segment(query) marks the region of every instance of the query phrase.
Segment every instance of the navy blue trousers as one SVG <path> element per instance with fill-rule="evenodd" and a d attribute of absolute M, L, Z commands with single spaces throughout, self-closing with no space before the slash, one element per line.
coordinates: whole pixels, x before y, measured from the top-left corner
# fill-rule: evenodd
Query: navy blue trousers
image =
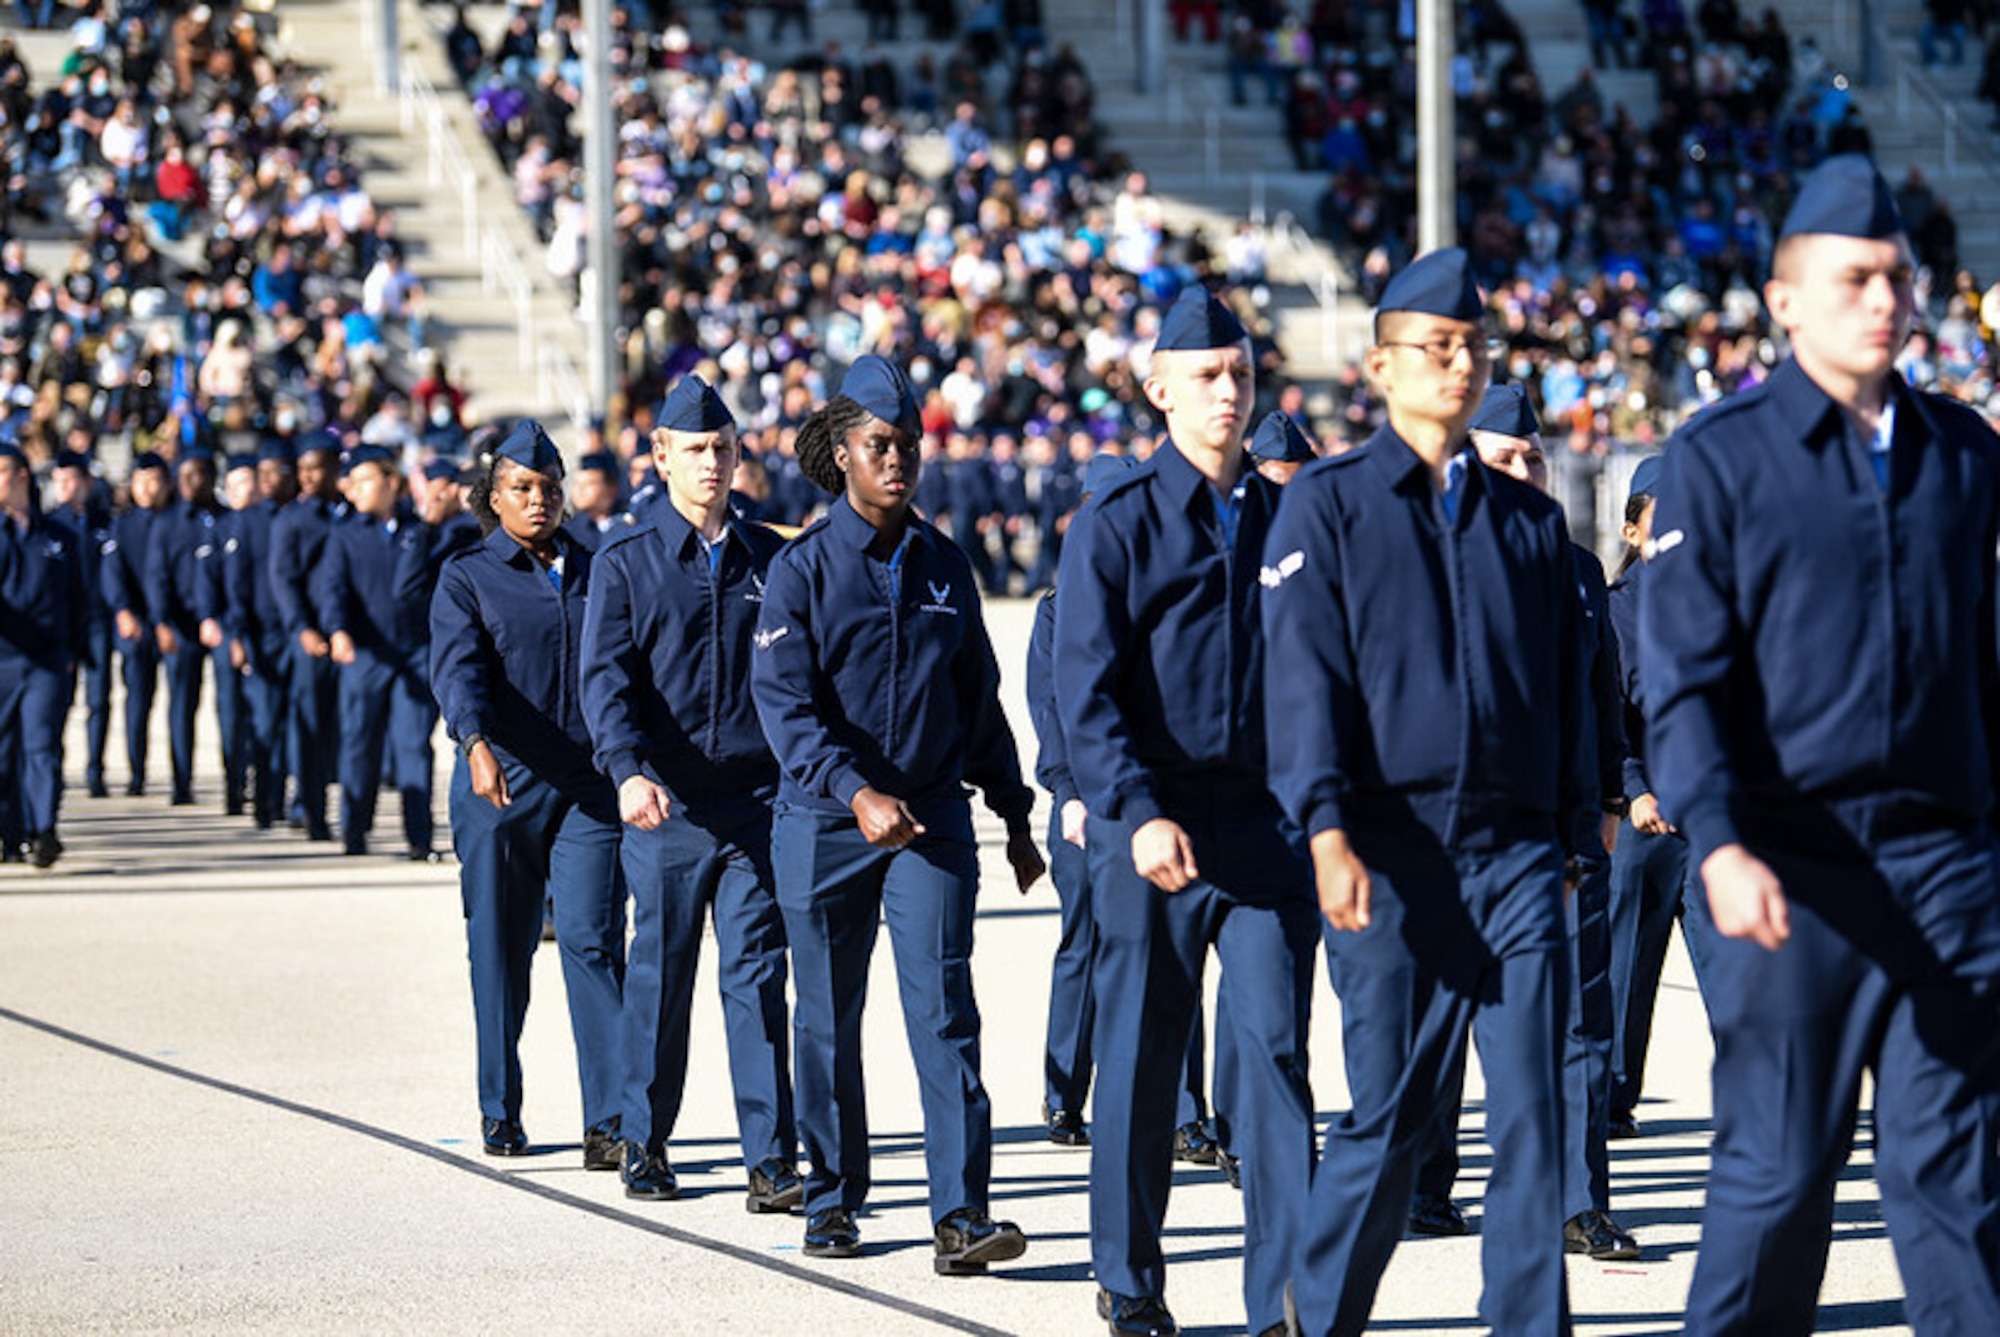
<path fill-rule="evenodd" d="M 1132 824 L 1091 818 L 1088 838 L 1098 940 L 1094 968 L 1097 1074 L 1090 1189 L 1092 1260 L 1099 1285 L 1120 1296 L 1164 1298 L 1166 1271 L 1161 1239 L 1172 1181 L 1172 1139 L 1206 957 L 1214 946 L 1232 1002 L 1218 1017 L 1231 1027 L 1240 1064 L 1230 1102 L 1243 1162 L 1245 1226 L 1244 1299 L 1252 1332 L 1282 1321 L 1289 1252 L 1311 1173 L 1313 1128 L 1307 1045 L 1316 915 L 1303 853 L 1270 821 L 1254 822 L 1216 813 L 1211 821 L 1184 821 L 1200 866 L 1214 877 L 1169 895 L 1139 876 L 1131 859 Z M 1291 896 L 1248 900 L 1228 889 L 1231 874 L 1251 863 L 1290 871 Z"/>
<path fill-rule="evenodd" d="M 1686 839 L 1673 833 L 1654 835 L 1640 832 L 1628 821 L 1623 824 L 1611 865 L 1608 914 L 1611 982 L 1614 1018 L 1610 1113 L 1618 1118 L 1632 1115 L 1640 1100 L 1656 999 L 1674 923 L 1680 914 L 1688 872 Z M 1685 925 L 1683 933 L 1694 951 L 1694 936 Z"/>
<path fill-rule="evenodd" d="M 287 672 L 287 716 L 292 764 L 298 781 L 297 793 L 308 835 L 322 840 L 330 833 L 326 812 L 326 791 L 337 779 L 340 731 L 338 700 L 339 671 L 329 657 L 312 657 L 293 639 L 286 645 Z"/>
<path fill-rule="evenodd" d="M 805 1211 L 861 1208 L 871 1184 L 861 1031 L 872 954 L 880 922 L 887 920 L 906 1028 L 920 1088 L 930 1209 L 934 1222 L 961 1208 L 987 1209 L 991 1156 L 991 1107 L 980 1074 L 980 1019 L 970 974 L 978 873 L 969 806 L 923 813 L 927 833 L 898 851 L 869 846 L 852 818 L 778 805 L 772 842 L 775 879 L 792 956 L 797 1124 L 812 1167 L 806 1181 Z"/>
<path fill-rule="evenodd" d="M 1917 1333 L 2000 1333 L 2000 894 L 2000 851 L 1987 828 L 1898 821 L 1881 808 L 1859 803 L 1838 808 L 1809 805 L 1779 821 L 1744 820 L 1745 844 L 1772 867 L 1789 897 L 1791 937 L 1777 952 L 1717 935 L 1707 945 L 1705 986 L 1717 1045 L 1713 1079 L 1716 1132 L 1699 1253 L 1689 1299 L 1688 1333 L 1782 1336 L 1812 1332 L 1832 1225 L 1836 1181 L 1851 1152 L 1863 1072 L 1874 1072 L 1874 1154 L 1883 1212 L 1906 1290 L 1906 1315 Z"/>
<path fill-rule="evenodd" d="M 248 713 L 243 764 L 254 774 L 253 811 L 261 825 L 282 819 L 288 759 L 288 659 L 282 634 L 268 634 L 246 645 L 249 655 L 249 673 L 242 679 Z"/>
<path fill-rule="evenodd" d="M 113 631 L 108 618 L 99 616 L 91 618 L 86 631 L 86 652 L 80 668 L 86 717 L 85 781 L 88 787 L 94 788 L 104 783 L 104 763 L 110 724 Z"/>
<path fill-rule="evenodd" d="M 1083 1114 L 1093 1072 L 1091 1038 L 1095 1010 L 1090 975 L 1096 933 L 1092 916 L 1088 859 L 1084 850 L 1063 838 L 1060 809 L 1052 813 L 1047 835 L 1048 865 L 1060 905 L 1060 940 L 1052 962 L 1045 1050 L 1045 1101 L 1049 1108 Z"/>
<path fill-rule="evenodd" d="M 161 654 L 168 688 L 168 720 L 173 796 L 183 798 L 192 796 L 196 721 L 202 693 L 203 665 L 209 653 L 194 637 L 183 635 L 173 652 Z"/>
<path fill-rule="evenodd" d="M 1565 1104 L 1564 1210 L 1566 1219 L 1590 1209 L 1609 1209 L 1608 1129 L 1614 1036 L 1608 922 L 1609 870 L 1607 865 L 1585 875 L 1565 903 L 1570 976 L 1563 1053 Z"/>
<path fill-rule="evenodd" d="M 401 796 L 404 833 L 411 849 L 430 850 L 433 837 L 432 797 L 434 760 L 430 741 L 439 713 L 424 676 L 427 647 L 404 653 L 357 648 L 355 663 L 339 667 L 340 763 L 343 838 L 351 842 L 365 837 L 372 829 L 377 796 L 386 772 Z"/>
<path fill-rule="evenodd" d="M 1420 1162 L 1432 1148 L 1441 1108 L 1454 1099 L 1469 1029 L 1488 1077 L 1486 1129 L 1495 1158 L 1485 1197 L 1482 1249 L 1485 1286 L 1479 1314 L 1497 1335 L 1566 1333 L 1570 1329 L 1563 1251 L 1563 1044 L 1568 992 L 1561 854 L 1555 843 L 1520 842 L 1493 852 L 1454 852 L 1430 842 L 1380 840 L 1358 844 L 1372 879 L 1372 923 L 1363 932 L 1326 932 L 1333 988 L 1342 1000 L 1345 1057 L 1353 1108 L 1329 1128 L 1292 1277 L 1299 1316 L 1308 1334 L 1360 1334 L 1365 1328 L 1383 1272 L 1405 1226 Z"/>
<path fill-rule="evenodd" d="M 774 1158 L 790 1166 L 797 1160 L 797 1136 L 789 1056 L 786 935 L 771 872 L 771 814 L 768 802 L 753 796 L 693 812 L 677 804 L 664 824 L 652 831 L 624 829 L 622 861 L 633 900 L 633 937 L 629 949 L 621 1026 L 624 1078 L 622 1135 L 657 1153 L 669 1140 L 681 1107 L 687 1071 L 691 1010 L 705 921 L 712 917 L 718 955 L 718 975 L 739 1134 L 746 1167 Z"/>
<path fill-rule="evenodd" d="M 150 733 L 150 718 L 158 683 L 160 655 L 149 626 L 136 639 L 117 639 L 125 696 L 124 715 L 126 747 L 130 777 L 133 783 L 143 785 L 146 780 Z"/>
<path fill-rule="evenodd" d="M 1049 871 L 1060 902 L 1060 941 L 1052 964 L 1045 1058 L 1045 1101 L 1052 1110 L 1083 1112 L 1093 1073 L 1092 1049 L 1095 1009 L 1090 970 L 1097 937 L 1090 888 L 1089 860 L 1085 851 L 1062 837 L 1060 810 L 1053 813 L 1048 830 Z M 1205 1045 L 1206 1039 L 1201 1009 L 1197 1008 L 1192 1018 L 1175 1119 L 1176 1126 L 1207 1120 Z M 1216 1077 L 1217 1091 L 1234 1078 L 1233 1047 L 1226 1029 L 1217 1030 Z M 1230 1132 L 1225 1114 L 1226 1101 L 1217 1100 L 1217 1134 L 1227 1148 Z"/>
<path fill-rule="evenodd" d="M 215 701 L 224 783 L 225 805 L 240 803 L 245 793 L 250 712 L 245 674 L 232 666 L 229 645 L 226 637 L 224 644 L 210 651 L 215 691 Z"/>
<path fill-rule="evenodd" d="M 619 868 L 619 827 L 610 812 L 593 814 L 517 764 L 505 767 L 512 802 L 502 810 L 475 794 L 462 756 L 453 769 L 449 806 L 454 850 L 459 859 L 478 1052 L 478 1094 L 482 1117 L 519 1119 L 523 1092 L 518 1044 L 529 1003 L 532 959 L 540 941 L 544 899 L 553 896 L 558 943 L 578 1064 L 584 1128 L 609 1128 L 619 1113 L 619 1027 L 624 961 L 624 888 Z"/>
<path fill-rule="evenodd" d="M 0 655 L 0 839 L 13 846 L 29 836 L 55 831 L 62 789 L 62 740 L 67 713 L 74 691 L 71 673 L 21 655 Z"/>

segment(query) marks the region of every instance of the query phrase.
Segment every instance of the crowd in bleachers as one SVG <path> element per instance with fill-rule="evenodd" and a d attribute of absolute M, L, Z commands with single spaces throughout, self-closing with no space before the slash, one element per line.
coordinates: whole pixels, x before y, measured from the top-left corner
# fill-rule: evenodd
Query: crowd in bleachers
<path fill-rule="evenodd" d="M 1255 247 L 1172 234 L 1143 174 L 1126 171 L 1095 125 L 1091 74 L 1075 50 L 1046 40 L 1035 5 L 977 7 L 935 59 L 927 50 L 903 62 L 872 43 L 852 55 L 834 41 L 783 65 L 754 55 L 761 32 L 700 34 L 678 15 L 650 28 L 615 10 L 614 70 L 622 324 L 631 331 L 621 403 L 613 407 L 611 436 L 628 459 L 667 382 L 699 364 L 716 383 L 762 462 L 748 482 L 770 518 L 795 523 L 815 501 L 794 457 L 795 430 L 855 357 L 874 351 L 909 367 L 923 400 L 931 448 L 953 466 L 927 470 L 925 509 L 968 537 L 993 588 L 1041 585 L 1050 567 L 1023 543 L 1020 581 L 1008 582 L 1015 547 L 998 536 L 1052 533 L 1075 497 L 1072 468 L 1104 439 L 1158 431 L 1139 384 L 1159 310 L 1192 280 L 1235 278 L 1270 371 L 1282 364 L 1247 293 L 1263 272 Z M 574 280 L 585 262 L 576 18 L 554 8 L 513 10 L 497 40 L 483 41 L 462 12 L 446 34 L 447 50 L 546 245 L 549 270 Z M 1299 393 L 1272 374 L 1260 388 L 1271 405 Z M 874 6 L 870 27 L 888 40 L 893 6 Z M 919 131 L 936 131 L 937 161 L 913 150 Z"/>
<path fill-rule="evenodd" d="M 105 461 L 156 448 L 171 457 L 185 443 L 236 452 L 322 426 L 399 442 L 418 431 L 407 410 L 413 383 L 443 374 L 427 353 L 423 284 L 407 269 L 394 215 L 371 200 L 324 81 L 273 45 L 271 16 L 244 7 L 84 0 L 72 10 L 38 9 L 23 20 L 68 22 L 68 48 L 57 68 L 31 69 L 17 40 L 0 37 L 0 155 L 7 184 L 0 272 L 0 428 L 39 463 L 67 444 Z M 20 236 L 73 235 L 75 247 L 59 272 L 35 273 Z M 463 441 L 454 397 L 431 424 L 445 445 Z"/>

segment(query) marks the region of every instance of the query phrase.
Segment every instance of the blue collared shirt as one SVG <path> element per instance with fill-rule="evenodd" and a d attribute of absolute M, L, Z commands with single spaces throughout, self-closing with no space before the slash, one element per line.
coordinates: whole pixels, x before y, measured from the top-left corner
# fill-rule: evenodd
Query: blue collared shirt
<path fill-rule="evenodd" d="M 273 520 L 267 562 L 271 589 L 281 625 L 288 639 L 295 640 L 304 630 L 319 628 L 319 587 L 324 572 L 323 553 L 333 528 L 351 518 L 342 503 L 302 495 L 283 508 Z"/>
<path fill-rule="evenodd" d="M 760 719 L 782 770 L 780 801 L 843 814 L 864 786 L 904 800 L 921 816 L 926 805 L 963 802 L 963 784 L 979 786 L 989 807 L 1012 827 L 1024 830 L 1034 797 L 1021 778 L 1014 738 L 998 698 L 999 673 L 969 563 L 960 549 L 932 526 L 912 516 L 899 546 L 886 552 L 875 529 L 841 496 L 823 519 L 786 547 L 771 566 L 753 660 L 752 683 Z"/>
<path fill-rule="evenodd" d="M 320 629 L 330 636 L 345 631 L 361 649 L 377 653 L 409 653 L 426 645 L 430 634 L 429 610 L 436 579 L 434 535 L 430 528 L 404 510 L 387 522 L 358 516 L 332 529 L 322 557 L 324 568 L 318 588 Z"/>
<path fill-rule="evenodd" d="M 1030 718 L 1037 737 L 1038 753 L 1035 770 L 1036 781 L 1051 794 L 1058 809 L 1069 801 L 1080 797 L 1070 765 L 1055 690 L 1053 667 L 1056 592 L 1052 589 L 1037 602 L 1026 665 L 1025 684 Z"/>
<path fill-rule="evenodd" d="M 84 590 L 83 549 L 72 532 L 31 510 L 25 532 L 10 518 L 0 513 L 0 662 L 18 658 L 60 669 L 82 653 L 88 611 Z"/>
<path fill-rule="evenodd" d="M 214 576 L 219 569 L 219 541 L 217 533 L 217 510 L 176 500 L 148 528 L 144 575 L 148 606 L 155 624 L 171 626 L 184 639 L 196 636 L 201 620 L 221 613 Z"/>
<path fill-rule="evenodd" d="M 584 626 L 581 697 L 599 768 L 617 785 L 643 772 L 665 786 L 678 802 L 699 810 L 707 800 L 773 794 L 779 773 L 756 712 L 750 685 L 753 650 L 769 567 L 784 543 L 774 532 L 752 522 L 727 521 L 714 571 L 699 532 L 669 503 L 653 508 L 651 525 L 625 531 L 599 551 Z"/>
<path fill-rule="evenodd" d="M 1867 442 L 1846 427 L 1842 410 L 1791 360 L 1763 383 L 1701 413 L 1675 435 L 1666 454 L 1654 524 L 1654 557 L 1641 588 L 1641 663 L 1646 689 L 1651 773 L 1665 816 L 1687 834 L 1694 859 L 1743 839 L 1743 823 L 1757 808 L 1797 799 L 1886 798 L 1980 821 L 1993 807 L 1992 705 L 2000 678 L 1995 645 L 1995 543 L 2000 540 L 2000 443 L 1971 409 L 1894 381 L 1895 437 L 1888 488 L 1879 486 Z"/>
<path fill-rule="evenodd" d="M 556 537 L 563 567 L 560 591 L 534 556 L 501 529 L 445 561 L 429 608 L 431 686 L 450 736 L 459 741 L 477 735 L 484 737 L 503 761 L 521 765 L 577 802 L 604 809 L 614 806 L 611 791 L 593 765 L 578 689 L 581 639 L 593 574 L 590 553 L 563 533 Z"/>
<path fill-rule="evenodd" d="M 1258 619 L 1258 561 L 1277 497 L 1276 485 L 1245 469 L 1233 544 L 1227 542 L 1210 482 L 1170 443 L 1091 500 L 1072 527 L 1061 557 L 1054 639 L 1055 692 L 1077 789 L 1092 815 L 1139 824 L 1170 813 L 1173 796 L 1197 793 L 1220 802 L 1235 794 L 1265 804 L 1264 637 Z"/>
<path fill-rule="evenodd" d="M 1428 466 L 1386 426 L 1355 452 L 1307 465 L 1291 483 L 1265 549 L 1263 573 L 1271 786 L 1288 813 L 1311 835 L 1339 827 L 1361 835 L 1417 824 L 1450 845 L 1566 836 L 1572 818 L 1599 798 L 1588 721 L 1579 579 L 1560 508 L 1537 489 L 1481 466 L 1468 468 L 1454 517 L 1447 520 Z"/>
<path fill-rule="evenodd" d="M 133 507 L 117 515 L 112 522 L 107 540 L 101 551 L 101 595 L 110 613 L 129 612 L 145 627 L 144 637 L 151 640 L 153 619 L 147 596 L 144 572 L 151 529 L 162 513 L 158 510 Z"/>

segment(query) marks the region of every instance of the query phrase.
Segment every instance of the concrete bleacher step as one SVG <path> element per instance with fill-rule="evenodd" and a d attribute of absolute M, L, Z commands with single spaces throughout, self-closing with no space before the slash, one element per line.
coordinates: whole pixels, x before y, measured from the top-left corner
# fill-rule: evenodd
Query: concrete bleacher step
<path fill-rule="evenodd" d="M 488 275 L 479 249 L 468 249 L 458 193 L 430 177 L 430 145 L 421 122 L 406 134 L 398 94 L 380 91 L 373 38 L 360 0 L 289 0 L 282 12 L 281 40 L 303 60 L 323 69 L 338 101 L 338 127 L 364 165 L 363 183 L 381 207 L 394 208 L 414 271 L 426 284 L 433 343 L 440 346 L 456 381 L 470 388 L 472 415 L 483 420 L 510 414 L 533 414 L 558 430 L 568 406 L 521 357 L 520 319 L 513 303 L 487 290 Z M 557 347 L 579 372 L 584 365 L 584 331 L 542 261 L 543 250 L 514 200 L 505 174 L 480 137 L 469 107 L 447 71 L 429 12 L 405 2 L 398 11 L 401 53 L 420 67 L 436 87 L 447 118 L 480 178 L 476 201 L 482 224 L 497 227 L 533 288 L 532 312 L 536 337 Z"/>

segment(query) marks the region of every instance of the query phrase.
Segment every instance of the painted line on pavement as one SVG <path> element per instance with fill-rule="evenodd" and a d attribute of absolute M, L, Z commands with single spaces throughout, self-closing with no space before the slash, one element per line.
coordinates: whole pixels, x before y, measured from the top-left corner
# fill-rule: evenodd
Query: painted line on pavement
<path fill-rule="evenodd" d="M 1006 1330 L 989 1327 L 976 1321 L 778 1259 L 746 1247 L 681 1229 L 476 1162 L 410 1137 L 339 1114 L 175 1065 L 1 1006 L 0 1018 L 154 1072 L 310 1119 L 360 1135 L 492 1182 L 622 1225 L 712 1253 L 942 1327 L 983 1337 L 1008 1337 Z"/>

